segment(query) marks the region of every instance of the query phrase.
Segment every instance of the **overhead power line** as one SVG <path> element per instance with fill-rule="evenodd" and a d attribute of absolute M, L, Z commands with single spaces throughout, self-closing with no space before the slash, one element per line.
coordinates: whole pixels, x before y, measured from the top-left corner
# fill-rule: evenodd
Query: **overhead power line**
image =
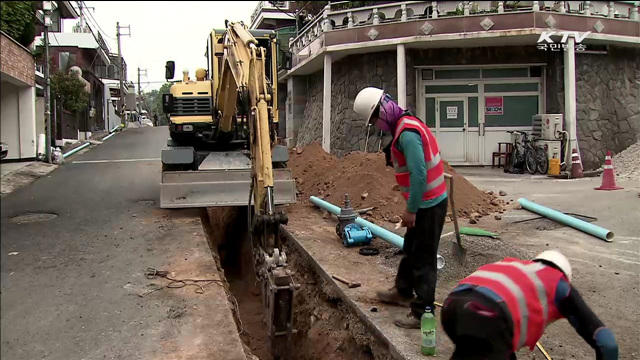
<path fill-rule="evenodd" d="M 108 38 L 112 40 L 116 40 L 116 38 L 111 36 L 107 35 L 107 32 L 102 29 L 99 24 L 95 19 L 90 12 L 87 12 L 87 14 L 92 21 L 101 33 L 102 36 Z"/>
<path fill-rule="evenodd" d="M 93 16 L 90 11 L 83 11 L 80 9 L 93 9 L 95 12 L 95 8 L 87 6 L 83 1 L 76 1 L 77 12 L 81 12 L 81 15 L 85 15 L 88 17 L 84 17 L 89 28 L 93 31 L 92 27 L 96 28 L 98 33 L 104 38 L 107 38 L 112 40 L 116 40 L 116 38 L 111 36 L 107 35 L 108 33 L 102 29 L 98 22 Z"/>

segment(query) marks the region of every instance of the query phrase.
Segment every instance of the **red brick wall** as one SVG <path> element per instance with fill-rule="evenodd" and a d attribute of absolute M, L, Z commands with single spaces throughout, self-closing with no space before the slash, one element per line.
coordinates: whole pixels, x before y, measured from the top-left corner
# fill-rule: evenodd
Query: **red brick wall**
<path fill-rule="evenodd" d="M 93 69 L 97 63 L 102 63 L 101 59 L 96 58 L 97 52 L 94 50 L 79 49 L 78 47 L 50 47 L 49 54 L 51 61 L 51 71 L 52 73 L 59 70 L 60 63 L 60 53 L 68 52 L 76 55 L 76 65 L 80 67 L 84 72 L 89 71 L 93 72 Z"/>
<path fill-rule="evenodd" d="M 24 82 L 32 86 L 35 84 L 35 66 L 34 59 L 30 52 L 14 41 L 2 32 L 0 35 L 0 71 Z"/>

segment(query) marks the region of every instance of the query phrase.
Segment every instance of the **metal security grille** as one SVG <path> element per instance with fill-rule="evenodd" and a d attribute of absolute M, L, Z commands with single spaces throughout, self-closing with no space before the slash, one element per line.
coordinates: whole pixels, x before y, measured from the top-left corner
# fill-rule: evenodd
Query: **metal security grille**
<path fill-rule="evenodd" d="M 180 116 L 203 115 L 211 115 L 211 98 L 207 97 L 175 97 L 174 100 L 174 109 L 173 116 Z"/>

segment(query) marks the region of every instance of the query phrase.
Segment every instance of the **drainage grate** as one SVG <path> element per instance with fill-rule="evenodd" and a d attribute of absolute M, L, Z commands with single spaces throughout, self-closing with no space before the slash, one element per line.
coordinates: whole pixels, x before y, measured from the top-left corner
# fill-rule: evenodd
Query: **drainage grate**
<path fill-rule="evenodd" d="M 10 218 L 11 221 L 15 223 L 24 223 L 39 222 L 51 220 L 57 217 L 59 215 L 52 213 L 28 213 L 20 215 Z"/>
<path fill-rule="evenodd" d="M 140 200 L 138 203 L 142 205 L 150 206 L 154 206 L 156 205 L 156 201 L 152 200 Z"/>

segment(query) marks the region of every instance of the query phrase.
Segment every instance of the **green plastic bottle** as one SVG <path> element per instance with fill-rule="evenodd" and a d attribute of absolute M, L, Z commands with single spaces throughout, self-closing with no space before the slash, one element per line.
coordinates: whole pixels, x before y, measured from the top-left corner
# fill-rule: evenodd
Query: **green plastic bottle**
<path fill-rule="evenodd" d="M 428 356 L 436 356 L 436 320 L 434 315 L 430 307 L 427 307 L 424 313 L 421 318 L 421 354 Z"/>

